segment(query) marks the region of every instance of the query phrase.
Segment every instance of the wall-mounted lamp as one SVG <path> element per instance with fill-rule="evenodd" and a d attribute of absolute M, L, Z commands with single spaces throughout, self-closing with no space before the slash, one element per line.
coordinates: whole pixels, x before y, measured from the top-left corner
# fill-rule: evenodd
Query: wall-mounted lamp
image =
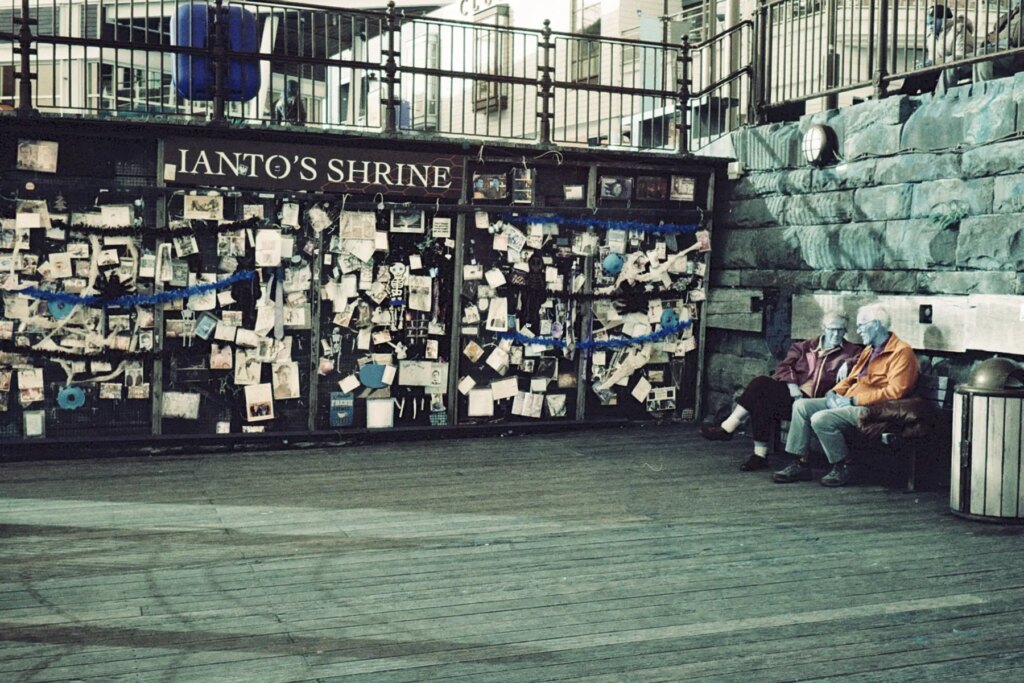
<path fill-rule="evenodd" d="M 820 167 L 833 163 L 838 160 L 836 154 L 837 148 L 837 137 L 835 131 L 829 126 L 822 124 L 813 124 L 806 132 L 803 137 L 802 148 L 804 158 L 807 163 Z"/>

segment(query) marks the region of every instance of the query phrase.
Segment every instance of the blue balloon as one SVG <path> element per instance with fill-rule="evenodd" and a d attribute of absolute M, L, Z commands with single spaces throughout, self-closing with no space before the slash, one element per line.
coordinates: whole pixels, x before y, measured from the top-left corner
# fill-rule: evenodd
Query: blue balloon
<path fill-rule="evenodd" d="M 84 392 L 80 387 L 74 386 L 65 386 L 59 390 L 57 398 L 58 405 L 63 409 L 70 410 L 74 410 L 79 408 L 84 405 L 86 398 Z"/>
<path fill-rule="evenodd" d="M 679 324 L 679 317 L 677 313 L 674 309 L 669 308 L 663 310 L 660 321 L 662 328 L 668 328 L 673 327 Z"/>
<path fill-rule="evenodd" d="M 618 275 L 621 271 L 624 264 L 624 259 L 620 254 L 614 253 L 609 253 L 603 260 L 602 265 L 604 272 L 609 275 L 614 276 Z"/>
<path fill-rule="evenodd" d="M 363 366 L 359 372 L 359 378 L 361 383 L 368 388 L 378 389 L 387 386 L 383 380 L 383 376 L 385 368 L 384 364 L 376 364 L 372 363 Z"/>

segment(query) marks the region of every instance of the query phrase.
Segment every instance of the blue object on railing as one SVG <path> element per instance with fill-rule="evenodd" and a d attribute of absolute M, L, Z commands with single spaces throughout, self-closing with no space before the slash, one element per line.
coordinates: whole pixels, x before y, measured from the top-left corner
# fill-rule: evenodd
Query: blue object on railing
<path fill-rule="evenodd" d="M 200 48 L 214 47 L 216 26 L 216 8 L 202 3 L 179 5 L 171 27 L 171 41 L 174 46 Z M 210 57 L 178 54 L 173 61 L 173 81 L 178 95 L 189 100 L 213 100 L 215 93 L 215 65 Z M 239 6 L 224 7 L 226 49 L 233 52 L 247 52 L 258 53 L 259 31 L 257 19 L 253 13 Z M 224 99 L 228 101 L 248 101 L 257 95 L 261 83 L 258 59 L 245 59 L 231 58 L 226 68 Z"/>

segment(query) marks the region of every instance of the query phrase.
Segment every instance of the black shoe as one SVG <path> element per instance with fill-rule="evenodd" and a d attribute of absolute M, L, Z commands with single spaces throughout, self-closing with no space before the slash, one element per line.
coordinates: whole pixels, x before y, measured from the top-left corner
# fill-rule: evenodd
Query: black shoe
<path fill-rule="evenodd" d="M 848 462 L 844 460 L 834 464 L 830 472 L 821 478 L 820 482 L 823 486 L 834 487 L 844 486 L 852 481 L 853 475 L 853 466 Z"/>
<path fill-rule="evenodd" d="M 783 469 L 773 474 L 773 480 L 777 483 L 789 483 L 801 481 L 812 481 L 812 471 L 808 464 L 796 459 Z"/>
<path fill-rule="evenodd" d="M 755 454 L 749 457 L 738 467 L 742 471 L 755 471 L 768 468 L 769 464 L 766 457 L 762 457 Z"/>
<path fill-rule="evenodd" d="M 718 425 L 707 423 L 701 425 L 700 432 L 703 438 L 712 441 L 728 441 L 732 439 L 734 435 L 729 432 L 727 432 Z"/>

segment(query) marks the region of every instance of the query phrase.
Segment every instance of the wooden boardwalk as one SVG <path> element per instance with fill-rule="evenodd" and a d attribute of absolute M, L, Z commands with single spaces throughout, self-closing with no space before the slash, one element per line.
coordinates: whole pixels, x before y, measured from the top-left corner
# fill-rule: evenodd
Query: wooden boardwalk
<path fill-rule="evenodd" d="M 522 683 L 528 681 L 994 681 L 1024 681 L 1024 557 L 1021 528 L 964 521 L 949 515 L 946 492 L 906 494 L 874 484 L 831 490 L 814 484 L 772 485 L 768 472 L 738 473 L 750 441 L 707 444 L 689 427 L 659 427 L 260 453 L 11 463 L 0 468 L 0 681 L 278 682 L 299 681 Z"/>

